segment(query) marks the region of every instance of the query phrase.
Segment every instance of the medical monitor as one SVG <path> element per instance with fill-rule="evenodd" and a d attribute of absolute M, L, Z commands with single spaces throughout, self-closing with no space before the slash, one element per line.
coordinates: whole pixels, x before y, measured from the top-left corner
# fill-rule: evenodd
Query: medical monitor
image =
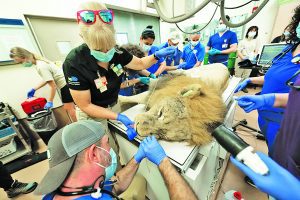
<path fill-rule="evenodd" d="M 272 44 L 267 44 L 263 46 L 261 53 L 258 60 L 257 65 L 263 66 L 267 65 L 271 65 L 273 58 L 279 54 L 280 53 L 281 53 L 284 48 L 285 48 L 287 44 L 281 43 L 274 43 Z"/>

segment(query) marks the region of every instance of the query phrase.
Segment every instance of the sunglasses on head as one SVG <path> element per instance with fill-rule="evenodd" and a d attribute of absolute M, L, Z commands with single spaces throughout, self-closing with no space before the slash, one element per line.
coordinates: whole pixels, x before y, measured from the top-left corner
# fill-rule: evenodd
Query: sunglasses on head
<path fill-rule="evenodd" d="M 108 24 L 112 24 L 113 22 L 114 14 L 112 10 L 81 10 L 77 12 L 77 20 L 78 24 L 81 20 L 84 24 L 90 25 L 95 23 L 96 21 L 96 16 L 98 15 L 102 22 Z"/>

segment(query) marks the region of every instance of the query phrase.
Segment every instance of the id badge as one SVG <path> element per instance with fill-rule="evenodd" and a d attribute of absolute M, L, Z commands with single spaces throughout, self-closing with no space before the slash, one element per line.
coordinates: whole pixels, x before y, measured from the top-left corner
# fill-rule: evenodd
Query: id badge
<path fill-rule="evenodd" d="M 222 47 L 223 49 L 227 49 L 228 48 L 228 44 L 223 44 Z"/>
<path fill-rule="evenodd" d="M 106 91 L 107 89 L 107 80 L 105 76 L 103 76 L 99 78 L 94 80 L 95 84 L 97 89 L 99 89 L 101 93 Z"/>
<path fill-rule="evenodd" d="M 118 75 L 116 76 L 120 76 L 124 71 L 121 65 L 119 64 L 115 66 L 113 63 L 111 66 L 111 69 Z"/>

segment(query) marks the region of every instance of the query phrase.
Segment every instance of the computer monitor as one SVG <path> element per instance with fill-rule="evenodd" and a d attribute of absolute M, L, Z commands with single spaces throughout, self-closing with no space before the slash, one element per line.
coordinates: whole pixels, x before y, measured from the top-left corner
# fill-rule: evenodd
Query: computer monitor
<path fill-rule="evenodd" d="M 274 43 L 272 44 L 267 44 L 263 46 L 261 53 L 258 60 L 257 65 L 262 66 L 270 66 L 272 63 L 273 58 L 278 55 L 278 54 L 282 52 L 282 51 L 286 46 L 286 44 L 282 43 Z"/>

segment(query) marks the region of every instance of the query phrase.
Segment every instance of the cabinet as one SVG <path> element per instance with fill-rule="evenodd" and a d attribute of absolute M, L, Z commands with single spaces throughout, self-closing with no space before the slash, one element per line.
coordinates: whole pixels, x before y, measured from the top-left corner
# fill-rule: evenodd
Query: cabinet
<path fill-rule="evenodd" d="M 17 127 L 18 126 L 18 122 L 13 122 L 12 119 L 16 117 L 11 113 L 7 107 L 8 106 L 3 106 L 5 104 L 2 104 L 2 107 L 0 110 L 0 122 L 7 121 L 10 126 L 13 130 L 13 133 L 7 135 L 2 137 L 0 137 L 0 144 L 2 141 L 2 143 L 6 141 L 7 140 L 11 141 L 11 143 L 7 145 L 16 145 L 16 151 L 4 157 L 0 158 L 0 161 L 4 164 L 5 164 L 23 156 L 31 152 L 32 152 L 31 145 L 25 140 Z M 0 148 L 0 152 L 2 148 L 3 152 L 3 148 L 7 148 L 9 146 L 3 146 Z M 15 142 L 15 139 L 19 141 L 15 144 L 11 144 Z"/>

